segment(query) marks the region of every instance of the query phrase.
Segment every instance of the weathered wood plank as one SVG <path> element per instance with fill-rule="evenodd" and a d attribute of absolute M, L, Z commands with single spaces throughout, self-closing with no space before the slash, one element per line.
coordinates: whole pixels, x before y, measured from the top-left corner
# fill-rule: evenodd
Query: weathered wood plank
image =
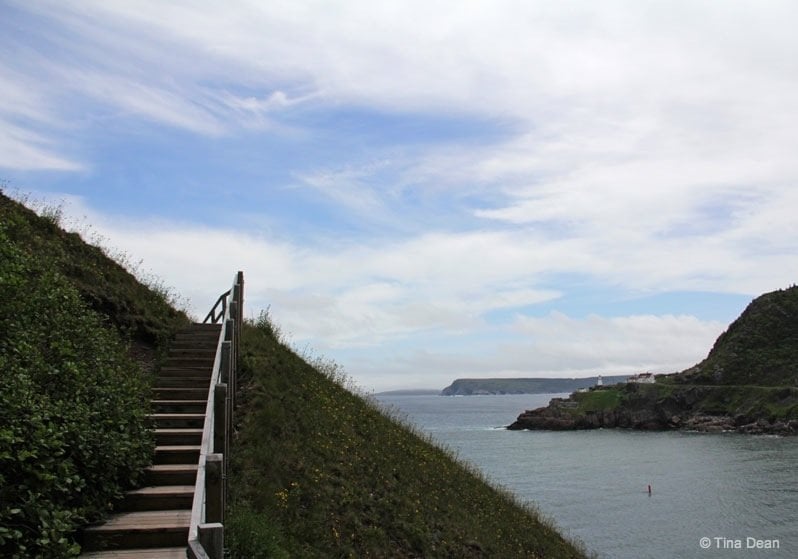
<path fill-rule="evenodd" d="M 89 559 L 186 559 L 186 547 L 171 547 L 169 548 L 134 549 L 118 550 L 92 551 L 82 554 L 81 557 Z"/>

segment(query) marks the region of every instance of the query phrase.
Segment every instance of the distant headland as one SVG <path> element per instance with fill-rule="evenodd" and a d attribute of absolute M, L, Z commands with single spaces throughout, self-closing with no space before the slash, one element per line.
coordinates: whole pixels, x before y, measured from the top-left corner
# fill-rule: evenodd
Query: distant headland
<path fill-rule="evenodd" d="M 605 386 L 625 382 L 629 375 L 613 375 L 611 376 L 597 376 L 581 378 L 476 378 L 457 379 L 439 393 L 444 396 L 500 395 L 509 394 L 552 394 L 570 392 L 595 386 L 600 383 Z"/>

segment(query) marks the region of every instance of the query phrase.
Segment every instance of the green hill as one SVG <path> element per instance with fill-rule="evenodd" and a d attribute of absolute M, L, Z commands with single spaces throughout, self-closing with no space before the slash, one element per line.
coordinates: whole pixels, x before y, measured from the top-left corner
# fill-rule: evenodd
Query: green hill
<path fill-rule="evenodd" d="M 680 374 L 670 377 L 673 382 L 689 384 L 752 385 L 763 386 L 798 386 L 798 287 L 792 287 L 758 296 L 717 340 L 706 359 Z"/>
<path fill-rule="evenodd" d="M 152 442 L 146 427 L 151 378 L 148 369 L 173 332 L 189 320 L 173 307 L 164 289 L 149 289 L 103 252 L 59 228 L 58 212 L 35 213 L 0 193 L 0 441 L 0 557 L 71 557 L 78 552 L 73 533 L 80 525 L 98 520 L 124 489 L 136 483 L 151 454 Z M 562 537 L 549 523 L 411 429 L 381 412 L 377 405 L 345 388 L 346 382 L 335 366 L 302 358 L 281 342 L 264 315 L 245 326 L 242 341 L 242 371 L 225 535 L 230 557 L 584 557 L 586 553 Z"/>
<path fill-rule="evenodd" d="M 798 434 L 798 287 L 792 287 L 758 296 L 717 340 L 705 360 L 681 373 L 659 376 L 655 384 L 625 384 L 573 394 L 566 400 L 553 400 L 548 407 L 523 412 L 510 429 L 577 429 L 607 427 L 621 427 L 643 429 L 689 429 L 709 431 L 738 431 L 748 433 Z"/>

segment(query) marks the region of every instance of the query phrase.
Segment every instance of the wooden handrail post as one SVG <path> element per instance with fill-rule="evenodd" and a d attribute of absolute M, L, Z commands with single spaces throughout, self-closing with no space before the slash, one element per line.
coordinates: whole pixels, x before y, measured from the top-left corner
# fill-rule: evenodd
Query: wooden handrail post
<path fill-rule="evenodd" d="M 231 341 L 223 341 L 221 348 L 221 361 L 220 382 L 228 384 L 230 383 L 231 359 Z"/>
<path fill-rule="evenodd" d="M 198 528 L 198 538 L 201 545 L 207 554 L 212 559 L 223 559 L 224 547 L 224 529 L 222 523 L 219 522 L 215 523 L 207 523 L 201 524 Z"/>
<path fill-rule="evenodd" d="M 213 453 L 225 453 L 227 427 L 227 384 L 223 383 L 217 383 L 214 388 L 213 431 Z"/>
<path fill-rule="evenodd" d="M 224 458 L 222 454 L 217 453 L 206 455 L 205 470 L 206 502 L 205 503 L 205 522 L 223 522 L 224 518 Z"/>
<path fill-rule="evenodd" d="M 235 316 L 236 322 L 235 356 L 237 362 L 239 355 L 239 348 L 241 331 L 243 326 L 243 316 L 244 312 L 243 301 L 243 273 L 239 271 L 237 281 L 233 288 L 233 300 L 236 304 L 236 312 Z"/>
<path fill-rule="evenodd" d="M 235 390 L 234 379 L 237 368 L 236 354 L 235 350 L 237 338 L 237 333 L 235 329 L 236 321 L 232 318 L 225 323 L 225 341 L 230 343 L 230 351 L 228 356 L 229 368 L 229 375 L 226 381 L 230 386 L 230 391 L 229 396 L 231 400 L 231 405 L 235 406 Z M 233 307 L 231 304 L 231 312 L 233 311 Z"/>
<path fill-rule="evenodd" d="M 238 298 L 236 299 L 239 305 L 240 312 L 239 315 L 239 331 L 243 323 L 244 305 L 244 278 L 243 271 L 238 271 L 237 275 L 237 279 L 236 283 L 238 287 Z"/>

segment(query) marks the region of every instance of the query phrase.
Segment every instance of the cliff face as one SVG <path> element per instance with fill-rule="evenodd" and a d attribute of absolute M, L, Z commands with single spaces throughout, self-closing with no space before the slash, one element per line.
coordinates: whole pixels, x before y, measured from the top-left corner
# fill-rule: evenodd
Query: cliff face
<path fill-rule="evenodd" d="M 525 411 L 508 429 L 581 429 L 618 427 L 650 430 L 683 429 L 706 431 L 733 431 L 752 433 L 798 434 L 798 286 L 764 295 L 754 300 L 718 339 L 705 360 L 681 373 L 658 378 L 655 385 L 624 384 L 573 394 L 567 399 L 554 399 L 548 407 Z"/>
<path fill-rule="evenodd" d="M 645 430 L 663 430 L 678 429 L 713 432 L 732 431 L 756 434 L 767 433 L 787 435 L 798 434 L 798 389 L 686 385 L 682 386 L 652 385 L 645 386 L 630 384 L 571 396 L 567 399 L 553 399 L 547 407 L 526 411 L 508 428 L 514 430 L 528 429 L 567 430 L 603 428 L 625 428 Z M 603 407 L 592 405 L 592 400 L 608 396 L 617 396 L 617 404 Z"/>

